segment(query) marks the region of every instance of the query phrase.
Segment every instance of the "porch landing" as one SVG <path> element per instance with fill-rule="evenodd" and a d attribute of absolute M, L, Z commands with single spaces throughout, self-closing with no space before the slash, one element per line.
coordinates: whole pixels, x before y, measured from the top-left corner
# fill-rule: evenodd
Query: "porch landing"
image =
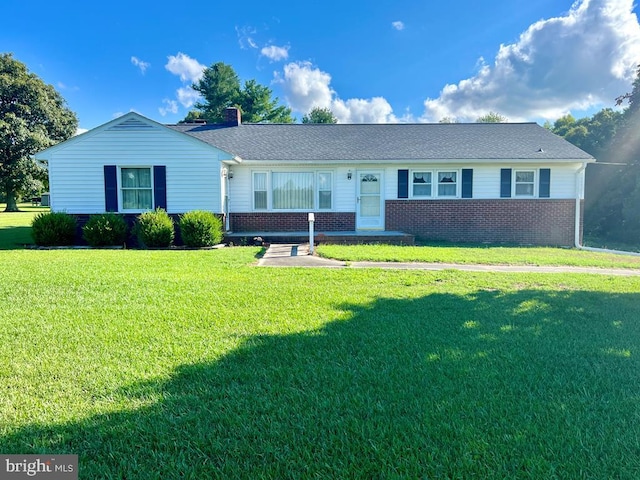
<path fill-rule="evenodd" d="M 415 236 L 413 235 L 397 231 L 343 231 L 321 232 L 314 232 L 314 244 L 381 244 L 406 245 L 415 245 Z M 226 232 L 224 235 L 224 241 L 228 243 L 251 245 L 257 242 L 253 239 L 261 238 L 262 242 L 275 244 L 280 243 L 304 243 L 309 241 L 309 231 L 275 232 L 257 231 L 255 232 Z"/>

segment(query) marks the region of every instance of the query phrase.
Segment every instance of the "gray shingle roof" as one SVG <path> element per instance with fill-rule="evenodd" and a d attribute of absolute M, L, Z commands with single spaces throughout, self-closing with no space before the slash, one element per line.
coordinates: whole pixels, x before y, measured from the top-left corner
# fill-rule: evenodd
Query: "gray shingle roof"
<path fill-rule="evenodd" d="M 244 124 L 237 126 L 190 124 L 167 125 L 172 129 L 192 136 L 246 160 L 283 161 L 330 161 L 335 160 L 358 161 L 435 160 L 576 160 L 584 161 L 593 160 L 592 156 L 535 123 L 508 123 L 486 124 L 475 123 L 471 124 Z"/>

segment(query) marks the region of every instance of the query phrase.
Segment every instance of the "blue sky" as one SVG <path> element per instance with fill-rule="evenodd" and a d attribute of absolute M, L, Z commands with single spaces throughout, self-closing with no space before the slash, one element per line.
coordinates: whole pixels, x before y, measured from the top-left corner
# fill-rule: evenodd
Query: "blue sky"
<path fill-rule="evenodd" d="M 447 117 L 468 122 L 489 111 L 497 111 L 512 121 L 551 121 L 568 112 L 580 117 L 613 104 L 614 97 L 629 91 L 640 56 L 640 29 L 633 0 L 501 0 L 484 1 L 388 0 L 259 1 L 227 2 L 211 0 L 198 2 L 128 1 L 90 2 L 33 0 L 28 2 L 13 1 L 3 7 L 4 22 L 0 34 L 0 52 L 10 52 L 45 81 L 55 86 L 78 116 L 81 128 L 90 129 L 132 110 L 163 123 L 174 123 L 185 117 L 196 98 L 190 86 L 205 67 L 219 61 L 232 65 L 242 80 L 254 79 L 271 89 L 299 120 L 312 106 L 330 107 L 341 122 L 427 122 Z"/>

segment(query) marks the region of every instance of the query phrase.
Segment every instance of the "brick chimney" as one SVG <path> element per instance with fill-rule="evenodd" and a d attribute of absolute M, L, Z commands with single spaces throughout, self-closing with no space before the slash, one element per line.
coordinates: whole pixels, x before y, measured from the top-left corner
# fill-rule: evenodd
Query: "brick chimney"
<path fill-rule="evenodd" d="M 239 109 L 235 107 L 229 107 L 225 109 L 224 116 L 224 120 L 225 125 L 230 126 L 237 126 L 241 125 L 241 113 Z"/>

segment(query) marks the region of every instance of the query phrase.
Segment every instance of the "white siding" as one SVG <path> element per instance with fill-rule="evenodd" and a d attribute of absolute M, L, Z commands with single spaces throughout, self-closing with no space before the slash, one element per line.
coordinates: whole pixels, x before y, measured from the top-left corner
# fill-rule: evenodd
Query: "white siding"
<path fill-rule="evenodd" d="M 167 209 L 169 213 L 182 213 L 195 209 L 204 209 L 218 213 L 222 213 L 220 159 L 225 153 L 189 137 L 167 129 L 138 121 L 125 126 L 116 124 L 108 128 L 100 128 L 52 151 L 49 161 L 50 190 L 53 210 L 71 213 L 99 213 L 105 211 L 105 199 L 103 166 L 107 165 L 126 166 L 149 166 L 166 165 L 167 185 Z"/>
<path fill-rule="evenodd" d="M 356 207 L 356 195 L 357 171 L 382 171 L 384 176 L 384 195 L 387 200 L 397 199 L 398 169 L 438 171 L 453 170 L 460 172 L 462 168 L 473 168 L 473 199 L 500 199 L 500 168 L 523 169 L 531 169 L 536 171 L 536 183 L 539 183 L 538 172 L 540 168 L 551 168 L 551 181 L 550 198 L 561 199 L 575 198 L 575 174 L 582 164 L 522 164 L 518 163 L 492 164 L 418 164 L 406 165 L 398 164 L 376 165 L 349 165 L 339 166 L 333 165 L 312 167 L 307 164 L 289 164 L 284 167 L 277 165 L 240 165 L 232 167 L 234 171 L 234 177 L 230 182 L 230 211 L 239 213 L 252 212 L 252 184 L 251 175 L 253 171 L 295 171 L 299 170 L 318 171 L 332 171 L 334 175 L 334 212 L 354 212 Z M 461 175 L 459 174 L 458 197 L 461 193 Z M 350 169 L 352 173 L 352 180 L 347 180 L 347 174 Z"/>

